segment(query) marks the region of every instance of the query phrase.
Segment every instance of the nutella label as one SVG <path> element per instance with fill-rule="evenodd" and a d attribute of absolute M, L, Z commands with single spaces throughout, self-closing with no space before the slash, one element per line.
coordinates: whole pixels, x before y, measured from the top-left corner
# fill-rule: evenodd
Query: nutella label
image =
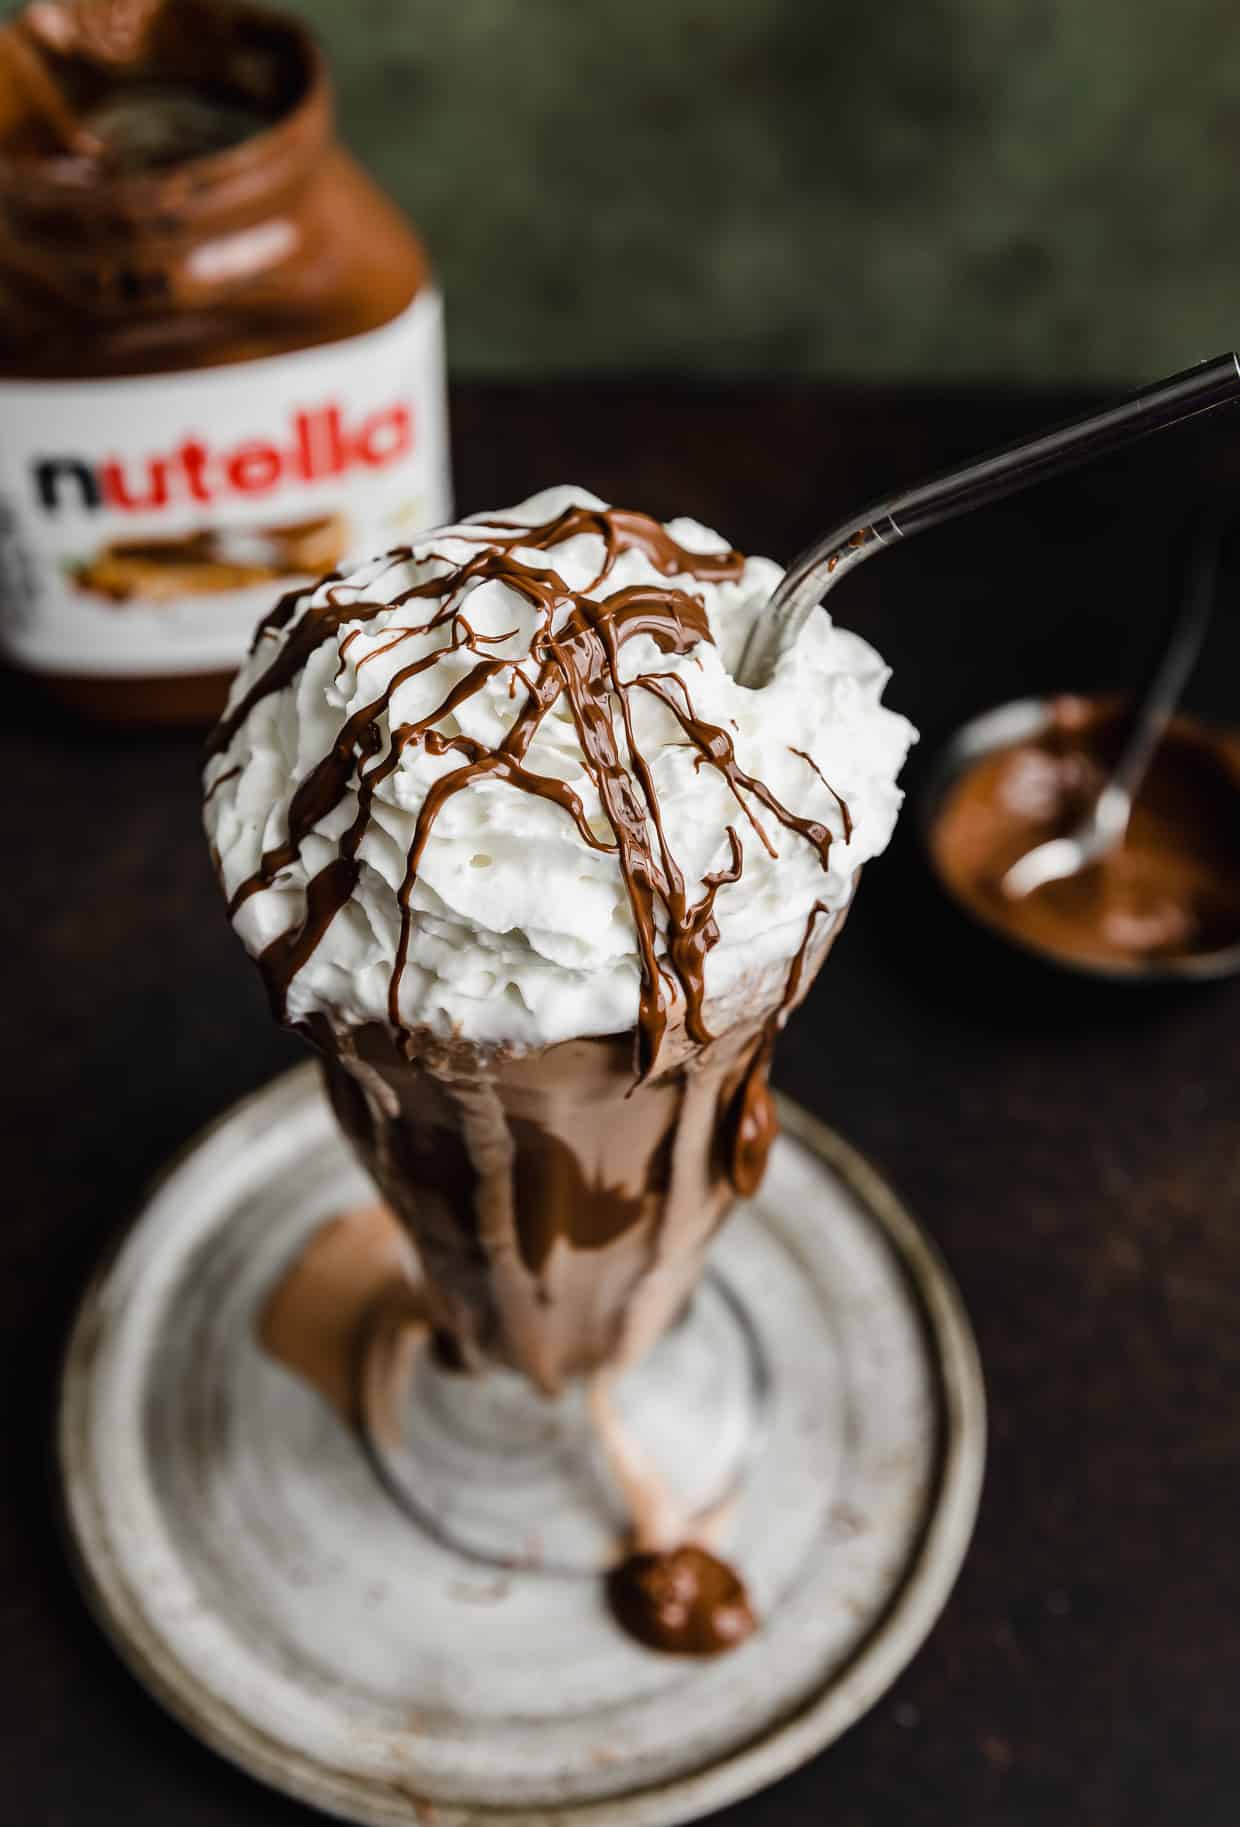
<path fill-rule="evenodd" d="M 189 373 L 96 381 L 0 381 L 0 640 L 15 662 L 43 672 L 136 677 L 232 670 L 246 651 L 256 622 L 284 592 L 352 560 L 383 551 L 450 517 L 441 302 L 435 294 L 421 293 L 404 313 L 377 331 L 305 351 Z"/>

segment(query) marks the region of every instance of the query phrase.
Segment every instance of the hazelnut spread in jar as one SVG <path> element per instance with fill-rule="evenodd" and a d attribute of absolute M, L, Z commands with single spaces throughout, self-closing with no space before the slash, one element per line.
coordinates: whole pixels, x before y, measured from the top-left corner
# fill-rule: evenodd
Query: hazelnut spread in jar
<path fill-rule="evenodd" d="M 174 0 L 117 8 L 110 0 L 36 0 L 0 33 L 0 642 L 10 663 L 42 675 L 64 700 L 123 721 L 204 721 L 217 714 L 258 619 L 286 591 L 355 557 L 391 547 L 450 515 L 441 312 L 423 250 L 408 223 L 334 140 L 328 81 L 317 48 L 297 22 L 226 0 Z"/>

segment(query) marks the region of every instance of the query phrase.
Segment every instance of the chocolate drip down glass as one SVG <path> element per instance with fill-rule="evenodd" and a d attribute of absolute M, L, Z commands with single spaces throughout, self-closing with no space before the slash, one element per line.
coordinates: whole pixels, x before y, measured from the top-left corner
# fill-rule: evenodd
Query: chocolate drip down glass
<path fill-rule="evenodd" d="M 649 1077 L 635 1079 L 636 1034 L 577 1039 L 509 1059 L 422 1036 L 407 1058 L 377 1026 L 324 1049 L 323 1070 L 337 1120 L 417 1248 L 429 1331 L 420 1349 L 401 1310 L 384 1309 L 365 1348 L 360 1409 L 368 1446 L 389 1487 L 420 1522 L 475 1559 L 596 1573 L 632 1544 L 666 1550 L 710 1523 L 736 1489 L 760 1440 L 768 1377 L 741 1290 L 707 1269 L 709 1245 L 738 1193 L 755 1189 L 776 1125 L 765 1080 L 776 1026 L 786 1012 L 787 981 L 703 1049 L 667 1046 Z M 821 920 L 809 936 L 793 993 L 800 996 L 827 952 L 836 927 Z"/>

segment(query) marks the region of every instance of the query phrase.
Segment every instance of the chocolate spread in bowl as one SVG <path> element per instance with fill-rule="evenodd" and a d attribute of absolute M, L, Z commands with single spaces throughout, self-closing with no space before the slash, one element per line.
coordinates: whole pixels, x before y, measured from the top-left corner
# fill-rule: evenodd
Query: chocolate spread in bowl
<path fill-rule="evenodd" d="M 932 859 L 944 883 L 970 912 L 1003 934 L 1063 960 L 1116 973 L 1136 972 L 1240 943 L 1240 736 L 1178 716 L 1162 741 L 1136 800 L 1126 839 L 1112 854 L 1078 874 L 1019 898 L 1006 897 L 999 885 L 1009 866 L 1039 843 L 1071 830 L 1097 793 L 1117 754 L 1126 729 L 1126 708 L 1117 700 L 1065 697 L 1054 702 L 1046 729 L 1025 741 L 991 752 L 972 764 L 950 788 L 936 816 L 930 839 Z"/>

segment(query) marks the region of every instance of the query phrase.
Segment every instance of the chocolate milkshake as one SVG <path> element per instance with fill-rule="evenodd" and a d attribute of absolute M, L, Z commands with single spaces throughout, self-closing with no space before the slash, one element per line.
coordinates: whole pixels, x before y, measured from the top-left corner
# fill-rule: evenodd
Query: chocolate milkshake
<path fill-rule="evenodd" d="M 416 1244 L 442 1351 L 466 1369 L 507 1365 L 552 1395 L 575 1375 L 613 1369 L 640 1356 L 683 1308 L 734 1195 L 755 1191 L 776 1126 L 765 1080 L 775 1035 L 811 983 L 851 903 L 859 867 L 887 845 L 900 799 L 894 783 L 913 732 L 880 702 L 887 673 L 870 647 L 820 614 L 760 691 L 738 686 L 731 672 L 780 572 L 770 561 L 743 558 L 702 525 L 609 508 L 581 489 L 553 489 L 513 509 L 450 527 L 282 600 L 262 624 L 209 749 L 206 824 L 233 924 L 262 971 L 275 1015 L 319 1049 L 338 1120 Z"/>

